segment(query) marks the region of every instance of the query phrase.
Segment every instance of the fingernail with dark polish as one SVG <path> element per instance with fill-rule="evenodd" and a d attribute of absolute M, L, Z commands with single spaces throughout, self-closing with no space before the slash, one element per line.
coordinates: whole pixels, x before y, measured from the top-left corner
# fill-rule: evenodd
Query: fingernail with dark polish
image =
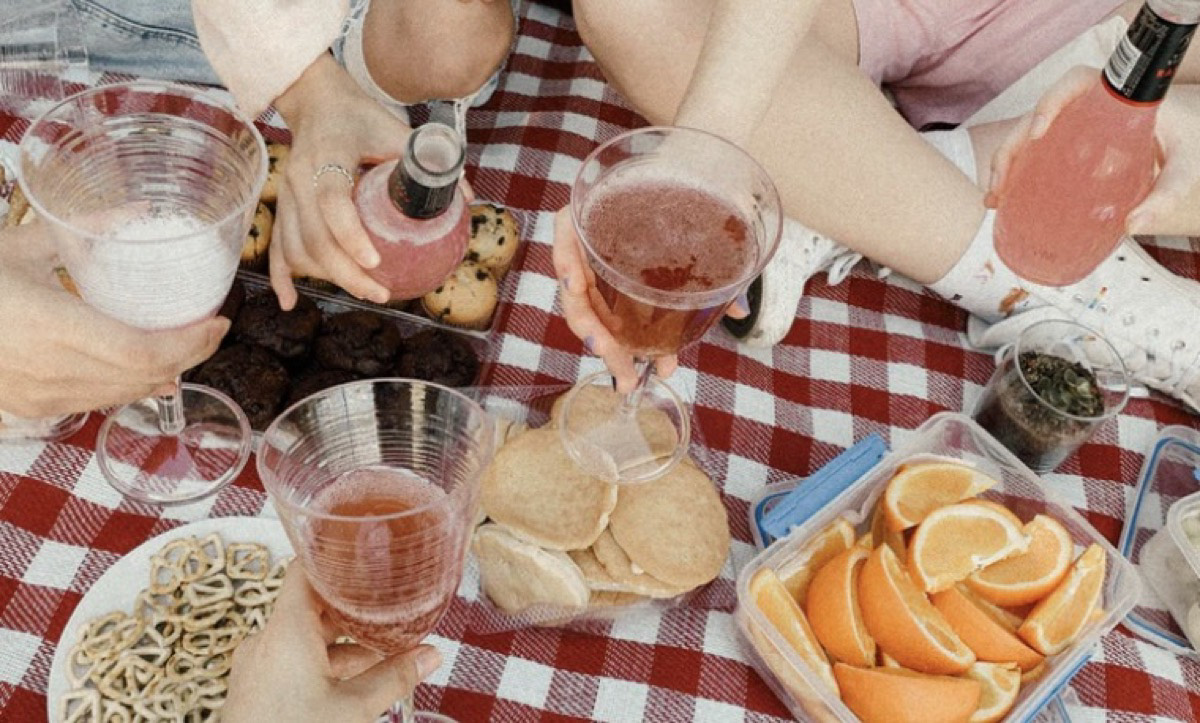
<path fill-rule="evenodd" d="M 586 350 L 590 353 L 594 353 L 594 340 L 593 336 L 589 335 L 583 339 L 583 344 Z"/>
<path fill-rule="evenodd" d="M 561 283 L 565 291 L 570 291 L 570 276 L 564 276 Z"/>
<path fill-rule="evenodd" d="M 737 306 L 748 314 L 751 311 L 750 304 L 747 293 L 743 293 L 738 296 L 734 303 Z"/>

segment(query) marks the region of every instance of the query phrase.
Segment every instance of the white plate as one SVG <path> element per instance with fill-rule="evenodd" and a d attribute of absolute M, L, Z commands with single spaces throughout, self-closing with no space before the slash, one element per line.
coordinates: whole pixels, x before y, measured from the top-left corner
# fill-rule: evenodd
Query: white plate
<path fill-rule="evenodd" d="M 58 701 L 71 687 L 66 671 L 67 657 L 78 639 L 80 629 L 93 619 L 117 610 L 131 612 L 137 595 L 149 583 L 150 559 L 170 541 L 191 536 L 203 537 L 215 532 L 228 542 L 251 542 L 265 545 L 271 551 L 272 561 L 292 554 L 292 548 L 280 522 L 274 519 L 249 517 L 225 517 L 198 521 L 175 528 L 148 540 L 114 563 L 95 583 L 80 601 L 63 630 L 52 661 L 47 692 L 47 715 L 51 723 L 58 723 Z"/>

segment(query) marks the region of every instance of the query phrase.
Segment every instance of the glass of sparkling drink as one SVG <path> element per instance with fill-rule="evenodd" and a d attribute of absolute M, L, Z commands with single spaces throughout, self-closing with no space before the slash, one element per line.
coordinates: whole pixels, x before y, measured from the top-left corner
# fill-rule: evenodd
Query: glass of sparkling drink
<path fill-rule="evenodd" d="M 492 421 L 480 406 L 460 392 L 436 384 L 404 379 L 371 379 L 337 386 L 308 397 L 283 412 L 264 433 L 257 457 L 257 469 L 312 585 L 325 604 L 334 623 L 358 643 L 387 656 L 411 650 L 432 630 L 452 601 L 460 579 L 477 508 L 480 479 L 493 454 Z M 413 714 L 410 700 L 400 702 L 405 720 L 444 721 L 443 715 Z"/>
<path fill-rule="evenodd" d="M 595 476 L 617 483 L 647 482 L 662 475 L 685 455 L 690 435 L 689 416 L 679 396 L 653 374 L 655 357 L 673 354 L 702 337 L 767 264 L 778 246 L 782 225 L 781 202 L 772 180 L 757 162 L 734 144 L 699 130 L 653 126 L 628 132 L 599 145 L 585 160 L 572 187 L 570 209 L 596 285 L 592 303 L 603 324 L 642 366 L 636 390 L 607 404 L 585 388 L 612 384 L 606 372 L 590 376 L 569 392 L 557 417 L 562 441 L 575 462 Z"/>
<path fill-rule="evenodd" d="M 208 319 L 217 312 L 233 284 L 240 253 L 268 169 L 265 143 L 253 124 L 228 102 L 202 91 L 173 83 L 137 81 L 96 87 L 68 97 L 36 118 L 21 140 L 18 163 L 19 180 L 36 215 L 49 225 L 60 258 L 86 303 L 120 322 L 149 331 L 181 328 Z M 97 438 L 97 461 L 108 482 L 126 495 L 143 501 L 166 504 L 190 501 L 214 492 L 237 476 L 248 458 L 253 438 L 245 414 L 230 398 L 210 388 L 177 382 L 173 393 L 128 404 L 108 415 Z"/>

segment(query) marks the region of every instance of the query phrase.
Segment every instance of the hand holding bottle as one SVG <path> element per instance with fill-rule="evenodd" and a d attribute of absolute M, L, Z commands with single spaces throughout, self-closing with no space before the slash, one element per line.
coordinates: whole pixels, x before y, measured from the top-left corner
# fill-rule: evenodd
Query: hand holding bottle
<path fill-rule="evenodd" d="M 1146 234 L 1200 235 L 1200 217 L 1197 210 L 1200 205 L 1200 87 L 1189 85 L 1176 86 L 1163 102 L 1156 121 L 1155 132 L 1159 157 L 1159 170 L 1149 194 L 1128 216 L 1126 226 L 1129 233 Z M 995 152 L 986 201 L 987 205 L 994 208 L 1007 182 L 1013 159 L 1028 143 L 1043 136 L 1065 106 L 1090 90 L 1095 82 L 1096 69 L 1077 65 L 1045 93 L 1033 111 L 1020 118 Z"/>

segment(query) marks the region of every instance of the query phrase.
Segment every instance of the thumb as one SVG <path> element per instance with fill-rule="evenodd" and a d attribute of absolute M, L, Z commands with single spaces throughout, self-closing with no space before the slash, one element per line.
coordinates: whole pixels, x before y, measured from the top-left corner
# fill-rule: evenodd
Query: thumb
<path fill-rule="evenodd" d="M 165 333 L 176 335 L 174 343 L 180 353 L 181 369 L 189 369 L 206 360 L 214 354 L 222 339 L 230 328 L 231 322 L 228 318 L 218 316 L 200 323 L 175 331 Z"/>
<path fill-rule="evenodd" d="M 441 664 L 441 657 L 436 649 L 428 645 L 422 645 L 409 652 L 386 659 L 355 677 L 337 684 L 338 692 L 364 709 L 364 713 L 377 716 L 397 701 L 408 698 L 418 684 Z"/>

